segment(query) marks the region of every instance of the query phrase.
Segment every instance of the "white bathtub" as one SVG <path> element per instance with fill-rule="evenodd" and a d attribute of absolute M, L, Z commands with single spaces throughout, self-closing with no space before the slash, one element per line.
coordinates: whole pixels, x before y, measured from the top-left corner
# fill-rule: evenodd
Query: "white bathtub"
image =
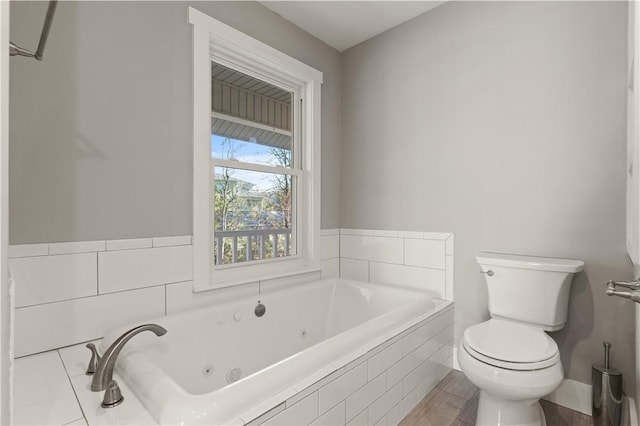
<path fill-rule="evenodd" d="M 147 332 L 138 335 L 124 347 L 117 364 L 117 373 L 129 386 L 152 416 L 161 424 L 240 424 L 248 422 L 338 370 L 345 372 L 344 366 L 388 341 L 434 317 L 451 304 L 410 288 L 333 279 L 304 284 L 248 298 L 152 320 L 169 330 L 166 335 L 159 337 Z M 448 327 L 446 338 L 433 339 L 432 352 L 446 344 L 452 336 L 452 327 Z M 101 352 L 126 329 L 130 326 L 116 331 L 104 339 Z M 397 351 L 418 351 L 423 342 L 413 339 L 416 347 L 398 346 Z M 258 318 L 253 312 L 259 300 L 266 308 L 266 314 Z M 424 327 L 422 337 L 428 340 L 440 330 Z M 440 329 L 448 325 L 440 321 Z M 239 379 L 230 384 L 229 380 Z"/>

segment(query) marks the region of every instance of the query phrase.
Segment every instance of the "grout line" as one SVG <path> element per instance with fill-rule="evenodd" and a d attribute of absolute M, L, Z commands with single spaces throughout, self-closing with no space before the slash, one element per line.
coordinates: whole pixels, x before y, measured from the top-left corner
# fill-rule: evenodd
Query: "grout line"
<path fill-rule="evenodd" d="M 97 251 L 96 253 L 96 287 L 97 295 L 100 295 L 100 289 L 99 270 L 99 256 Z"/>
<path fill-rule="evenodd" d="M 63 425 L 61 426 L 71 425 L 69 424 L 75 423 L 81 420 L 83 420 L 87 425 L 88 423 L 85 417 L 81 417 L 81 418 L 76 419 L 70 422 L 66 423 Z"/>
<path fill-rule="evenodd" d="M 86 419 L 86 415 L 81 404 L 74 386 L 66 366 L 59 351 L 59 350 L 56 349 L 56 351 L 65 371 L 67 378 L 75 397 L 79 408 L 86 423 L 88 424 L 87 420 Z"/>
<path fill-rule="evenodd" d="M 135 291 L 139 291 L 152 288 L 156 288 L 161 286 L 165 286 L 168 284 L 177 284 L 175 283 L 169 283 L 165 284 L 159 284 L 148 286 L 130 289 L 122 290 L 111 292 L 94 295 L 68 299 L 64 299 L 56 301 L 47 302 L 39 304 L 28 305 L 14 308 L 16 310 L 30 308 L 47 305 L 65 302 L 70 301 L 74 301 L 86 299 L 94 298 L 123 293 Z M 182 282 L 189 282 L 187 281 L 179 281 Z"/>
<path fill-rule="evenodd" d="M 396 263 L 380 261 L 368 259 L 362 259 L 346 257 L 344 257 L 339 259 L 344 259 L 358 261 L 363 261 L 377 263 L 387 265 L 402 266 L 406 266 L 410 268 L 415 268 L 432 270 L 437 271 L 446 271 L 446 264 L 444 268 L 440 268 L 428 267 L 422 266 L 408 265 L 401 263 Z"/>

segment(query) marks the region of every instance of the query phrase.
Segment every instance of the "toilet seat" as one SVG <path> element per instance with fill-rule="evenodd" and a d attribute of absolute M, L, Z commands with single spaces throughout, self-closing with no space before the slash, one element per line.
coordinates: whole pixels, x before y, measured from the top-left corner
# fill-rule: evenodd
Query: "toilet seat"
<path fill-rule="evenodd" d="M 462 346 L 471 356 L 479 361 L 496 367 L 510 370 L 529 371 L 547 368 L 559 362 L 560 358 L 557 344 L 543 331 L 537 328 L 508 321 L 496 319 L 492 319 L 483 323 L 472 326 L 465 330 L 462 341 Z"/>

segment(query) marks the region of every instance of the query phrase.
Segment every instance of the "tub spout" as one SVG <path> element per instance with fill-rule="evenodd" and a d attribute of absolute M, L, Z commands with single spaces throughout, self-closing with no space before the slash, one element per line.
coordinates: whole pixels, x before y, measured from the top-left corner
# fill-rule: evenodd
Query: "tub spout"
<path fill-rule="evenodd" d="M 126 332 L 113 342 L 103 355 L 99 362 L 92 380 L 91 387 L 91 391 L 100 391 L 105 390 L 113 379 L 113 374 L 116 360 L 120 352 L 126 343 L 134 336 L 144 331 L 153 331 L 158 337 L 166 334 L 167 330 L 160 326 L 155 324 L 146 324 L 134 328 Z"/>

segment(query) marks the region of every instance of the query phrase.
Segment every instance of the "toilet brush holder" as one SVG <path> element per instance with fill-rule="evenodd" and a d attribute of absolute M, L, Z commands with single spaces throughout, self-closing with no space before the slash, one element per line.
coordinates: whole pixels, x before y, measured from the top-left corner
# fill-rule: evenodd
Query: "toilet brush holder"
<path fill-rule="evenodd" d="M 598 365 L 594 364 L 592 367 L 592 417 L 594 426 L 619 426 L 621 421 L 622 403 L 623 399 L 622 390 L 622 373 L 618 370 L 610 366 L 610 354 L 611 344 L 604 341 L 604 365 Z"/>

